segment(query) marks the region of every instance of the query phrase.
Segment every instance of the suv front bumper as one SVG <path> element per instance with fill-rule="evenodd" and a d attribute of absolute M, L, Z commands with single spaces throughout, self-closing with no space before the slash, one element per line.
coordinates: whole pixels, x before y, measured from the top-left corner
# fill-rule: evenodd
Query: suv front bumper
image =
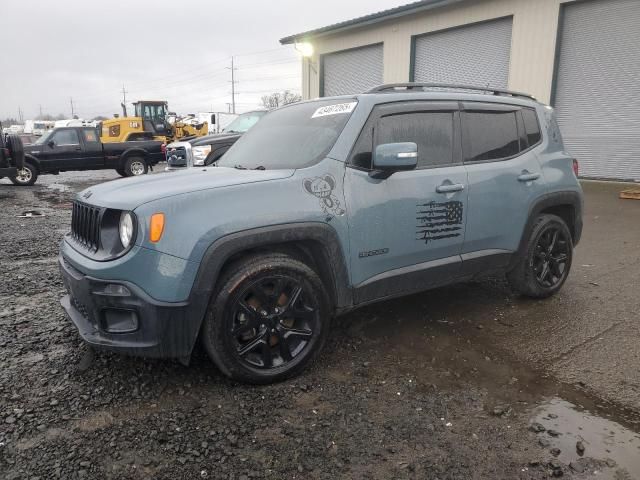
<path fill-rule="evenodd" d="M 149 357 L 181 358 L 190 355 L 197 336 L 201 320 L 189 307 L 189 302 L 170 303 L 157 301 L 149 297 L 140 287 L 125 281 L 99 279 L 87 276 L 75 268 L 60 254 L 59 259 L 59 266 L 68 294 L 61 299 L 61 304 L 85 341 L 95 347 L 111 350 L 126 354 Z"/>

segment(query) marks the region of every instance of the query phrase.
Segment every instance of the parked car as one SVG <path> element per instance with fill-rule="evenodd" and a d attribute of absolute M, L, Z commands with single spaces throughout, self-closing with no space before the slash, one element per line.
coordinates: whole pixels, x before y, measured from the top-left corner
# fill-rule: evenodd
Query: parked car
<path fill-rule="evenodd" d="M 242 113 L 225 128 L 222 133 L 193 138 L 186 141 L 174 142 L 167 145 L 166 154 L 167 165 L 166 170 L 173 170 L 196 166 L 208 166 L 220 159 L 226 152 L 239 138 L 259 121 L 268 111 L 260 110 Z"/>
<path fill-rule="evenodd" d="M 16 135 L 5 135 L 2 131 L 2 125 L 0 122 L 0 179 L 4 177 L 10 177 L 16 174 L 17 170 L 23 167 L 24 161 L 24 148 L 20 137 Z"/>
<path fill-rule="evenodd" d="M 135 176 L 144 174 L 151 168 L 164 158 L 164 148 L 162 142 L 156 141 L 145 141 L 102 144 L 96 127 L 65 127 L 54 129 L 41 137 L 32 144 L 24 146 L 25 154 L 24 166 L 10 179 L 14 184 L 22 186 L 33 185 L 41 174 L 57 174 L 62 171 L 85 170 L 114 169 L 122 176 Z"/>
<path fill-rule="evenodd" d="M 131 354 L 188 359 L 198 338 L 222 373 L 243 382 L 268 383 L 296 375 L 317 355 L 326 340 L 332 316 L 366 304 L 495 273 L 505 273 L 516 292 L 538 299 L 557 293 L 569 275 L 573 252 L 581 237 L 583 200 L 574 159 L 565 151 L 553 109 L 523 94 L 483 87 L 440 87 L 438 92 L 419 84 L 381 86 L 365 94 L 321 99 L 290 105 L 269 113 L 234 145 L 214 168 L 187 169 L 173 174 L 96 185 L 80 193 L 74 203 L 71 231 L 62 242 L 59 263 L 68 294 L 60 301 L 83 338 L 94 346 Z"/>

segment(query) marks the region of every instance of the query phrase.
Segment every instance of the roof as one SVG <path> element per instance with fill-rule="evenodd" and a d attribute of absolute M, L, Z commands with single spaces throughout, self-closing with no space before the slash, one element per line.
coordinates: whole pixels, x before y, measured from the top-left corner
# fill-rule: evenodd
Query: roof
<path fill-rule="evenodd" d="M 291 44 L 301 40 L 336 33 L 340 31 L 376 23 L 418 12 L 441 7 L 460 2 L 465 0 L 420 0 L 411 3 L 348 20 L 340 22 L 323 27 L 292 35 L 280 39 L 281 44 Z"/>

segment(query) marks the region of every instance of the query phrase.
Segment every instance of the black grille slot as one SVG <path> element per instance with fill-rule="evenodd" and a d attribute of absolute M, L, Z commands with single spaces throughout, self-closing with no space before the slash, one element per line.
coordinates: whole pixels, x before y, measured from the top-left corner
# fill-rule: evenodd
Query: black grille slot
<path fill-rule="evenodd" d="M 96 252 L 100 246 L 100 235 L 101 209 L 75 201 L 73 204 L 71 228 L 72 236 L 79 244 L 92 251 Z"/>

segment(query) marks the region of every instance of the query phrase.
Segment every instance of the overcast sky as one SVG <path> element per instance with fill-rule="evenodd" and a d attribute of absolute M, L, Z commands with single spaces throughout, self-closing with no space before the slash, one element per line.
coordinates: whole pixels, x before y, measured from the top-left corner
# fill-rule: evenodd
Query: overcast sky
<path fill-rule="evenodd" d="M 70 97 L 80 118 L 119 113 L 123 84 L 127 92 L 127 103 L 139 99 L 167 99 L 171 109 L 181 113 L 225 111 L 230 100 L 230 56 L 236 56 L 237 111 L 255 109 L 262 94 L 287 89 L 300 91 L 300 66 L 298 54 L 292 46 L 280 46 L 278 40 L 285 36 L 403 4 L 407 0 L 237 0 L 233 1 L 191 0 L 186 2 L 162 0 L 7 0 L 0 2 L 0 44 L 2 48 L 0 83 L 0 118 L 17 117 L 20 107 L 26 120 L 37 115 L 41 106 L 43 113 L 71 115 Z"/>

